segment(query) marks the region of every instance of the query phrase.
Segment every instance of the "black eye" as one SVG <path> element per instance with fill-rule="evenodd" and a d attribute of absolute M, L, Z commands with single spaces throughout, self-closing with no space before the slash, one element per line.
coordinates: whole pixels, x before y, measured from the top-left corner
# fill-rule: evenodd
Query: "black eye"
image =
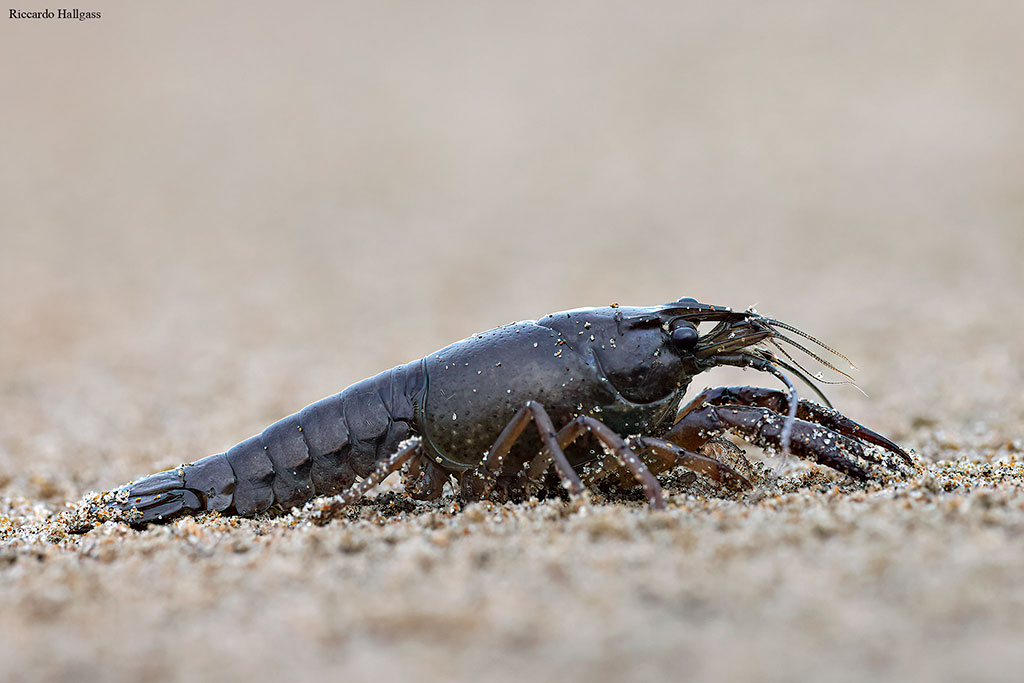
<path fill-rule="evenodd" d="M 698 334 L 697 329 L 688 323 L 682 323 L 671 332 L 672 343 L 676 348 L 684 350 L 692 350 L 697 342 Z"/>

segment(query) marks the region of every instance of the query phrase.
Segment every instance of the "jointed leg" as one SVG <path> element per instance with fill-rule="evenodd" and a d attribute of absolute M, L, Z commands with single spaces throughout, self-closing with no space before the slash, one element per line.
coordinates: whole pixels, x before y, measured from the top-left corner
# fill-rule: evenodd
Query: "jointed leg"
<path fill-rule="evenodd" d="M 719 483 L 723 483 L 735 489 L 751 488 L 752 484 L 734 469 L 713 458 L 686 450 L 675 444 L 663 439 L 635 436 L 625 439 L 628 445 L 644 454 L 649 463 L 654 459 L 656 471 L 663 471 L 680 466 L 705 475 Z"/>
<path fill-rule="evenodd" d="M 364 479 L 353 484 L 347 489 L 331 499 L 321 511 L 322 519 L 329 519 L 343 508 L 353 503 L 392 473 L 400 469 L 411 459 L 422 454 L 422 440 L 418 437 L 413 437 L 402 443 L 397 451 L 387 459 L 380 461 L 374 471 Z"/>
<path fill-rule="evenodd" d="M 579 477 L 569 464 L 556 438 L 556 431 L 550 418 L 543 406 L 534 401 L 528 401 L 513 417 L 503 430 L 480 464 L 463 475 L 461 485 L 463 496 L 470 500 L 477 500 L 486 496 L 493 488 L 506 463 L 509 452 L 528 424 L 532 421 L 537 429 L 545 448 L 545 452 L 549 452 L 562 483 L 572 496 L 579 496 L 585 489 Z"/>
<path fill-rule="evenodd" d="M 664 509 L 662 489 L 652 471 L 661 472 L 680 465 L 707 475 L 716 481 L 724 483 L 734 488 L 750 488 L 751 484 L 740 474 L 726 465 L 712 458 L 687 451 L 672 443 L 652 437 L 630 437 L 625 440 L 604 424 L 592 417 L 582 416 L 573 420 L 560 430 L 557 436 L 558 445 L 564 448 L 585 434 L 592 433 L 615 459 L 623 473 L 624 482 L 633 479 L 642 485 L 651 507 L 658 509 Z M 526 486 L 539 483 L 550 457 L 545 449 L 529 465 Z M 645 458 L 638 457 L 636 452 L 642 452 Z"/>
<path fill-rule="evenodd" d="M 661 486 L 655 477 L 641 460 L 630 448 L 624 439 L 597 419 L 585 416 L 581 416 L 571 421 L 557 433 L 558 446 L 564 448 L 586 433 L 592 433 L 614 456 L 620 465 L 629 471 L 643 487 L 651 508 L 661 509 L 665 507 Z M 546 448 L 529 466 L 529 483 L 537 483 L 536 478 L 542 474 L 546 466 L 546 459 L 550 457 Z"/>
<path fill-rule="evenodd" d="M 450 473 L 438 466 L 423 453 L 421 448 L 421 454 L 408 461 L 408 467 L 403 473 L 403 482 L 406 493 L 415 500 L 435 500 L 441 496 L 445 485 L 450 479 Z"/>

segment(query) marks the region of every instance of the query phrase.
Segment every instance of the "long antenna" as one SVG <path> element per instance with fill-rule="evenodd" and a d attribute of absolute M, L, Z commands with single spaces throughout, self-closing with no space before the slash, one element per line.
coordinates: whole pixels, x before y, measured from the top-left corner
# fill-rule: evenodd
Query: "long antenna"
<path fill-rule="evenodd" d="M 766 318 L 761 318 L 768 324 L 774 326 L 790 331 L 809 340 L 847 362 L 853 370 L 858 369 L 851 360 L 837 350 L 821 341 L 815 337 L 795 327 L 783 322 L 774 319 Z"/>

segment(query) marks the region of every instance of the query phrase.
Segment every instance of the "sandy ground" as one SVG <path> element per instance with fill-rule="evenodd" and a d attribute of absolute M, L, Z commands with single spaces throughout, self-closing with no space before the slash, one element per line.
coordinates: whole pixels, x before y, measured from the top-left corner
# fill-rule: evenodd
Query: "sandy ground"
<path fill-rule="evenodd" d="M 1016 680 L 1024 666 L 1024 349 L 1024 275 L 1024 87 L 1024 14 L 1019 3 L 677 3 L 636 3 L 616 9 L 584 3 L 341 3 L 150 6 L 102 1 L 92 22 L 0 20 L 4 106 L 0 118 L 0 678 L 7 680 L 449 680 L 865 680 Z M 770 313 L 825 338 L 855 359 L 867 398 L 848 386 L 829 390 L 838 408 L 915 450 L 923 470 L 907 482 L 863 487 L 801 466 L 741 497 L 724 497 L 705 481 L 669 480 L 670 510 L 652 514 L 629 494 L 580 514 L 559 503 L 410 506 L 392 494 L 322 527 L 302 513 L 250 520 L 188 519 L 140 531 L 109 522 L 83 534 L 62 534 L 58 513 L 85 494 L 219 451 L 317 398 L 481 329 L 583 305 L 660 303 L 683 296 Z M 693 387 L 765 380 L 749 373 L 714 371 Z"/>

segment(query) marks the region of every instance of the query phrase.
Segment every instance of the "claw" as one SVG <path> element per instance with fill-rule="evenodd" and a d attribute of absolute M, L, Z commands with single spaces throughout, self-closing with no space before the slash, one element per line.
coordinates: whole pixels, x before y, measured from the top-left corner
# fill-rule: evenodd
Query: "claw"
<path fill-rule="evenodd" d="M 760 447 L 779 448 L 790 420 L 772 409 L 789 398 L 782 392 L 748 387 L 714 389 L 698 397 L 701 407 L 695 409 L 696 401 L 682 413 L 681 418 L 663 437 L 687 450 L 695 450 L 726 431 L 734 431 Z M 860 480 L 872 479 L 870 464 L 892 467 L 864 449 L 869 444 L 876 444 L 875 433 L 832 411 L 802 400 L 802 417 L 792 421 L 790 447 L 794 455 L 812 460 Z M 731 401 L 725 405 L 714 405 L 725 401 Z"/>
<path fill-rule="evenodd" d="M 907 464 L 913 467 L 913 459 L 905 450 L 886 437 L 845 416 L 832 408 L 827 408 L 805 399 L 800 399 L 796 416 L 799 419 L 826 427 L 844 436 L 880 447 L 901 458 Z M 765 408 L 780 413 L 787 408 L 789 397 L 783 392 L 772 389 L 745 386 L 747 387 L 721 387 L 705 391 L 689 405 L 705 404 L 755 406 Z M 879 462 L 866 453 L 865 459 Z"/>
<path fill-rule="evenodd" d="M 793 435 L 790 445 L 794 454 L 817 462 L 861 480 L 871 479 L 870 471 L 858 463 L 857 459 L 869 460 L 858 442 L 821 425 L 797 419 L 793 424 Z M 775 447 L 780 445 L 783 428 L 779 424 L 781 416 L 768 409 L 747 407 L 728 407 L 718 411 L 718 417 L 741 433 L 752 438 L 756 445 Z"/>

